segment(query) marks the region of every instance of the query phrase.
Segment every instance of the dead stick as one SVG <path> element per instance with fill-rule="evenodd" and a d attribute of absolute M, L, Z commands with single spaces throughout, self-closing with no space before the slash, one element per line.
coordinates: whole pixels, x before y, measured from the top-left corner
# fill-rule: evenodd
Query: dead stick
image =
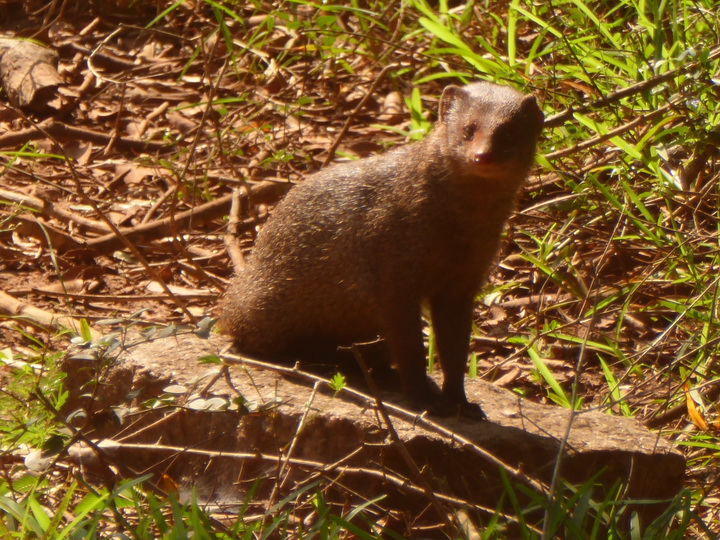
<path fill-rule="evenodd" d="M 352 345 L 352 352 L 362 371 L 368 386 L 375 400 L 376 405 L 401 456 L 409 468 L 440 518 L 451 530 L 454 526 L 448 516 L 448 512 L 441 504 L 436 495 L 434 490 L 426 478 L 421 471 L 414 459 L 399 436 L 385 407 L 379 396 L 379 391 L 371 377 L 368 368 L 357 347 L 358 346 Z"/>
<path fill-rule="evenodd" d="M 81 462 L 86 466 L 95 467 L 96 461 L 95 456 L 99 454 L 112 463 L 116 460 L 127 462 L 128 456 L 122 452 L 142 452 L 146 455 L 170 453 L 176 456 L 200 456 L 210 461 L 219 458 L 254 461 L 259 460 L 274 463 L 280 460 L 282 456 L 275 454 L 252 452 L 222 451 L 157 444 L 120 442 L 114 439 L 91 440 L 93 446 L 89 451 L 80 444 L 75 444 L 67 453 L 74 462 Z M 347 458 L 331 464 L 300 458 L 292 458 L 287 461 L 290 466 L 317 471 L 327 477 L 330 473 L 339 472 L 343 475 L 356 475 L 373 477 L 393 485 L 399 489 L 419 494 L 423 491 L 403 477 L 385 469 L 376 469 L 368 467 L 359 467 L 343 466 L 342 462 Z M 496 509 L 483 506 L 474 502 L 442 493 L 435 493 L 436 497 L 447 503 L 459 507 L 482 511 L 489 515 L 499 515 L 510 522 L 517 523 L 517 517 L 503 513 L 498 514 Z M 536 528 L 530 527 L 534 531 L 538 532 Z"/>
<path fill-rule="evenodd" d="M 19 300 L 1 291 L 0 292 L 0 312 L 31 324 L 45 328 L 50 327 L 55 329 L 59 329 L 63 327 L 68 328 L 79 334 L 81 327 L 80 321 L 68 315 L 60 315 L 46 311 Z M 90 332 L 93 339 L 97 339 L 101 334 L 90 328 Z"/>
<path fill-rule="evenodd" d="M 95 200 L 86 193 L 71 159 L 65 153 L 54 135 L 46 131 L 47 137 L 60 147 L 60 151 L 65 159 L 69 169 L 72 180 L 75 185 L 77 193 L 81 199 L 91 206 L 98 216 L 113 232 L 113 233 L 140 263 L 155 282 L 158 283 L 168 296 L 179 308 L 192 324 L 197 324 L 196 317 L 191 313 L 183 302 L 178 298 L 174 294 L 157 270 L 151 266 L 134 244 L 124 237 L 117 227 L 99 207 Z M 28 117 L 19 113 L 24 117 L 26 121 L 32 122 Z M 38 124 L 34 124 L 39 129 L 43 128 Z"/>
<path fill-rule="evenodd" d="M 43 139 L 49 134 L 58 139 L 73 139 L 87 141 L 92 143 L 107 146 L 113 139 L 112 135 L 81 128 L 69 126 L 63 123 L 55 121 L 47 121 L 30 128 L 0 136 L 0 148 L 17 146 L 31 140 Z M 172 148 L 167 143 L 148 141 L 119 137 L 114 140 L 114 146 L 119 149 L 146 151 L 158 151 Z"/>
<path fill-rule="evenodd" d="M 530 477 L 523 471 L 504 462 L 472 441 L 453 431 L 423 416 L 419 417 L 415 414 L 396 405 L 389 403 L 384 405 L 385 410 L 389 409 L 409 422 L 416 422 L 426 429 L 443 436 L 450 440 L 463 445 L 496 466 L 502 469 L 515 479 L 539 494 L 547 493 L 546 487 L 539 481 Z M 323 381 L 328 388 L 330 381 L 295 368 L 291 368 L 227 353 L 228 346 L 220 355 L 224 362 L 231 365 L 247 365 L 275 372 L 292 379 L 299 379 L 305 382 L 313 381 Z M 343 396 L 364 405 L 375 400 L 371 396 L 345 385 L 343 389 Z"/>
<path fill-rule="evenodd" d="M 650 79 L 643 81 L 609 94 L 584 106 L 576 108 L 569 108 L 545 120 L 544 127 L 555 127 L 562 124 L 576 113 L 589 111 L 614 102 L 629 96 L 645 91 L 682 74 L 694 71 L 704 64 L 700 62 L 697 62 L 681 67 L 669 72 L 658 75 Z M 720 57 L 720 47 L 712 50 L 708 56 L 708 61 L 712 61 Z"/>
<path fill-rule="evenodd" d="M 119 233 L 127 239 L 136 241 L 140 239 L 147 241 L 170 235 L 173 228 L 187 224 L 190 220 L 200 218 L 211 219 L 225 213 L 232 201 L 232 193 L 199 206 L 177 214 L 172 218 L 164 218 L 151 223 L 140 224 L 136 227 L 119 229 Z M 104 253 L 114 251 L 125 244 L 116 234 L 112 233 L 89 241 L 86 245 Z M 262 195 L 282 185 L 278 183 L 268 181 L 257 184 L 251 188 L 250 192 L 254 195 Z"/>
<path fill-rule="evenodd" d="M 647 121 L 666 114 L 669 109 L 676 104 L 680 100 L 674 100 L 655 110 L 644 115 L 639 116 L 631 121 L 601 135 L 582 142 L 574 146 L 553 152 L 545 155 L 544 157 L 549 160 L 560 158 L 586 149 L 592 146 L 596 145 L 630 130 L 635 127 Z"/>
<path fill-rule="evenodd" d="M 397 64 L 391 64 L 380 70 L 382 71 L 378 74 L 368 90 L 356 107 L 350 114 L 346 120 L 343 126 L 332 145 L 328 150 L 328 154 L 323 164 L 323 167 L 328 165 L 334 157 L 337 148 L 347 132 L 354 118 L 365 104 L 371 95 L 374 95 L 375 90 L 380 82 L 388 71 L 397 67 Z"/>
<path fill-rule="evenodd" d="M 5 189 L 0 189 L 0 200 L 12 202 L 36 211 L 45 216 L 50 216 L 72 221 L 89 230 L 98 234 L 106 234 L 110 229 L 102 222 L 91 220 L 67 211 L 57 206 L 51 202 L 43 198 L 19 193 Z"/>
<path fill-rule="evenodd" d="M 227 251 L 230 256 L 234 269 L 238 272 L 244 265 L 244 258 L 238 242 L 239 226 L 241 222 L 240 217 L 240 200 L 241 194 L 240 189 L 235 189 L 232 195 L 232 199 L 227 228 L 227 232 L 224 237 L 224 241 Z"/>

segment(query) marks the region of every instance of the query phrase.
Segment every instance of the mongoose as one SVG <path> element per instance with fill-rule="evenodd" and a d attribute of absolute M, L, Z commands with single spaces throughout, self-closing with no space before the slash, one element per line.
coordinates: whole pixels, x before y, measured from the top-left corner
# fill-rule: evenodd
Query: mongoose
<path fill-rule="evenodd" d="M 447 86 L 441 96 L 437 124 L 424 140 L 397 148 L 381 155 L 336 165 L 309 176 L 280 202 L 259 234 L 253 252 L 233 280 L 222 303 L 221 330 L 232 336 L 240 353 L 265 358 L 298 354 L 317 347 L 345 345 L 382 337 L 399 372 L 403 390 L 414 407 L 441 415 L 457 413 L 479 419 L 486 417 L 478 405 L 467 402 L 463 381 L 469 350 L 474 299 L 496 253 L 505 222 L 513 209 L 517 191 L 529 173 L 544 118 L 533 96 L 490 83 L 480 82 L 461 87 Z M 444 380 L 440 394 L 427 376 L 421 312 L 422 303 L 428 303 Z"/>

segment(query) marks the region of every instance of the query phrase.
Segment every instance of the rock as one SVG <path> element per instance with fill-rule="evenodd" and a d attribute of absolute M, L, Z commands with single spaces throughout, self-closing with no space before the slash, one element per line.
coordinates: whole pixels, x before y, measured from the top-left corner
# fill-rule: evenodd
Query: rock
<path fill-rule="evenodd" d="M 387 493 L 384 504 L 407 510 L 427 506 L 427 497 L 393 441 L 372 400 L 343 388 L 336 396 L 328 384 L 311 375 L 283 366 L 264 368 L 255 363 L 243 364 L 238 356 L 225 378 L 218 363 L 199 363 L 198 359 L 219 354 L 229 341 L 216 335 L 204 340 L 190 333 L 153 339 L 137 337 L 127 343 L 106 369 L 89 369 L 88 353 L 68 355 L 66 362 L 68 399 L 66 413 L 83 406 L 95 429 L 86 436 L 101 443 L 110 458 L 125 474 L 162 473 L 179 485 L 194 485 L 206 500 L 240 501 L 257 478 L 263 479 L 255 496 L 267 496 L 280 481 L 287 491 L 305 484 L 313 472 L 337 481 L 348 498 L 353 492 L 370 498 Z M 530 402 L 481 380 L 466 380 L 469 400 L 480 403 L 489 420 L 417 418 L 386 401 L 403 400 L 399 393 L 383 393 L 394 429 L 441 502 L 457 506 L 496 508 L 504 488 L 499 473 L 501 462 L 511 478 L 537 492 L 550 482 L 570 415 L 569 410 Z M 580 411 L 575 415 L 562 459 L 562 478 L 576 485 L 597 475 L 598 497 L 617 479 L 627 483 L 626 499 L 668 500 L 681 489 L 685 466 L 684 457 L 668 443 L 635 421 L 593 411 Z M 663 503 L 638 507 L 646 520 L 661 512 Z M 122 418 L 122 425 L 106 418 L 112 409 Z"/>

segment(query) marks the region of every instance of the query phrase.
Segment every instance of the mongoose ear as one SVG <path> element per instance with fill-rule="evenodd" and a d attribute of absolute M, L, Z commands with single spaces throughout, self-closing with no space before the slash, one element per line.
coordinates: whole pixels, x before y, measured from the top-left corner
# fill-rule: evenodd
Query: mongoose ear
<path fill-rule="evenodd" d="M 530 94 L 523 97 L 521 104 L 521 110 L 523 115 L 527 117 L 533 127 L 535 127 L 538 133 L 542 130 L 544 119 L 544 115 L 538 105 L 534 95 Z"/>
<path fill-rule="evenodd" d="M 438 112 L 439 120 L 441 123 L 446 117 L 453 101 L 459 98 L 464 91 L 461 87 L 453 85 L 445 87 L 440 100 Z"/>

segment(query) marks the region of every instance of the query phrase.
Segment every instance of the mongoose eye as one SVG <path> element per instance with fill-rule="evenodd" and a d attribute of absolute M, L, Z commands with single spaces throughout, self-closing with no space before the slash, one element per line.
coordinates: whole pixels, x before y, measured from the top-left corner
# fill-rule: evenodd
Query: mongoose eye
<path fill-rule="evenodd" d="M 475 124 L 468 124 L 470 125 L 466 125 L 463 129 L 463 138 L 466 140 L 471 140 L 473 137 L 476 131 L 477 127 Z"/>

